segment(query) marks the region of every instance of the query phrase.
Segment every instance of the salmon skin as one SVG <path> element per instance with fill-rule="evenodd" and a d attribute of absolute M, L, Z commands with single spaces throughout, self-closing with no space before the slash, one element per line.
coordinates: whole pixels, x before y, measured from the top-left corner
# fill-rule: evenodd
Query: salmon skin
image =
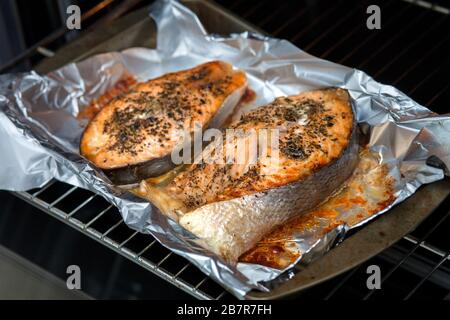
<path fill-rule="evenodd" d="M 161 175 L 176 166 L 171 160 L 171 152 L 182 141 L 186 133 L 192 134 L 197 124 L 202 128 L 220 126 L 228 117 L 244 93 L 247 83 L 245 73 L 234 69 L 230 64 L 220 61 L 212 61 L 187 70 L 172 73 L 135 85 L 127 92 L 110 101 L 92 120 L 86 128 L 81 138 L 80 153 L 106 173 L 113 183 L 121 185 L 137 183 L 146 178 Z"/>
<path fill-rule="evenodd" d="M 302 93 L 298 95 L 278 98 L 271 103 L 243 115 L 240 120 L 229 127 L 235 129 L 245 129 L 252 128 L 258 131 L 270 129 L 279 129 L 278 160 L 274 162 L 271 157 L 261 158 L 254 162 L 232 164 L 226 163 L 194 163 L 185 171 L 176 176 L 163 190 L 156 189 L 144 182 L 140 185 L 140 193 L 146 195 L 164 212 L 196 236 L 204 246 L 230 262 L 236 262 L 241 254 L 252 248 L 263 236 L 292 217 L 314 208 L 339 189 L 350 176 L 357 164 L 358 152 L 357 129 L 349 96 L 346 90 L 333 88 Z M 222 146 L 211 144 L 202 152 L 208 152 L 208 148 L 234 148 L 238 143 L 239 138 L 227 140 L 224 136 Z"/>

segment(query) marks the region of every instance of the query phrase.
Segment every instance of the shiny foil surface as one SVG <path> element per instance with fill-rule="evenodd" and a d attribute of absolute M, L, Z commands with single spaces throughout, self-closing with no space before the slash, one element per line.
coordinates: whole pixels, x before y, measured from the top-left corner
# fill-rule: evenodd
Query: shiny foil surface
<path fill-rule="evenodd" d="M 420 105 L 392 86 L 380 84 L 363 72 L 314 57 L 285 40 L 271 38 L 252 33 L 234 34 L 227 36 L 208 35 L 198 18 L 189 9 L 174 1 L 159 1 L 150 7 L 150 14 L 157 24 L 157 49 L 131 48 L 123 51 L 100 54 L 77 63 L 72 63 L 46 75 L 41 75 L 34 72 L 0 75 L 0 189 L 22 191 L 42 186 L 53 178 L 95 192 L 117 207 L 128 227 L 152 235 L 165 246 L 190 261 L 241 299 L 251 289 L 268 290 L 281 281 L 286 281 L 294 274 L 297 263 L 307 263 L 319 257 L 342 240 L 348 230 L 362 225 L 413 194 L 419 186 L 442 179 L 450 166 L 450 116 L 438 115 Z M 230 265 L 200 246 L 194 236 L 160 213 L 151 203 L 111 184 L 104 174 L 79 155 L 79 141 L 87 121 L 77 117 L 79 113 L 123 78 L 132 76 L 140 82 L 170 72 L 189 68 L 209 60 L 224 60 L 245 71 L 251 88 L 256 94 L 256 98 L 242 107 L 242 112 L 269 102 L 278 96 L 298 94 L 303 91 L 328 87 L 341 87 L 349 91 L 360 128 L 368 136 L 368 147 L 362 149 L 360 163 L 350 181 L 330 199 L 312 212 L 299 216 L 262 239 L 255 248 L 243 255 L 237 265 Z"/>

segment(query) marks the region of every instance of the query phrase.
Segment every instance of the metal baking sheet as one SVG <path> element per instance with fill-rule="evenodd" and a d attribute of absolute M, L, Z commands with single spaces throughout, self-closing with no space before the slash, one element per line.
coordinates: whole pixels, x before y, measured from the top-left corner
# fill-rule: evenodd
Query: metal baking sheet
<path fill-rule="evenodd" d="M 409 231 L 431 212 L 431 208 L 443 200 L 448 193 L 448 180 L 424 187 L 414 196 L 396 208 L 389 214 L 376 221 L 345 241 L 342 245 L 315 263 L 296 275 L 293 279 L 278 287 L 269 293 L 249 293 L 246 297 L 256 299 L 276 297 L 291 293 L 338 274 L 374 255 L 400 238 Z M 155 30 L 150 18 L 146 18 L 146 11 L 136 12 L 135 20 L 130 19 L 121 27 L 124 31 L 112 34 L 113 30 L 109 29 L 107 33 L 97 33 L 90 38 L 86 38 L 74 42 L 66 48 L 60 51 L 55 57 L 44 62 L 38 67 L 38 71 L 46 72 L 72 61 L 77 61 L 95 53 L 114 50 L 118 50 L 132 46 L 145 46 L 152 47 L 154 43 L 154 34 L 149 33 Z M 210 33 L 227 34 L 231 32 L 254 31 L 260 31 L 210 2 L 196 1 L 185 1 L 184 4 L 197 14 Z M 377 229 L 385 234 L 384 239 L 389 239 L 384 244 L 370 248 L 369 243 L 374 241 L 374 236 L 370 236 L 369 227 L 380 225 L 379 228 L 386 227 L 381 224 L 387 217 L 398 215 L 392 212 L 404 212 L 409 223 L 405 223 L 401 219 L 402 223 L 396 224 L 396 228 L 391 233 L 383 229 Z M 359 250 L 370 254 L 356 256 L 352 254 L 347 254 L 349 260 L 343 259 L 339 254 L 337 259 L 328 262 L 330 268 L 324 269 L 322 273 L 317 274 L 320 268 L 314 266 L 321 262 L 326 263 L 336 250 L 340 250 L 342 256 L 342 248 L 351 247 L 352 239 L 361 234 L 372 241 L 359 242 Z M 400 209 L 415 199 L 419 202 L 423 202 L 423 198 L 418 198 L 422 192 L 431 188 L 430 194 L 434 195 L 422 210 L 416 205 L 412 206 L 412 211 Z M 306 281 L 303 276 L 308 275 L 308 270 L 314 270 L 313 276 L 309 278 L 315 281 Z M 109 40 L 103 42 L 99 41 L 102 37 Z M 435 187 L 444 183 L 443 188 Z M 141 13 L 143 19 L 137 19 Z"/>

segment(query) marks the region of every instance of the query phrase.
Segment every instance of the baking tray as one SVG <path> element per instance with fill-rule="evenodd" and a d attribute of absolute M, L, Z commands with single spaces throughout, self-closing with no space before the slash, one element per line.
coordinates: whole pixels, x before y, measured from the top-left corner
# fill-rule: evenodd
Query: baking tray
<path fill-rule="evenodd" d="M 410 198 L 394 208 L 389 213 L 382 216 L 364 227 L 348 238 L 340 245 L 321 258 L 300 270 L 292 279 L 278 286 L 270 292 L 260 292 L 252 291 L 245 298 L 259 300 L 280 298 L 288 296 L 315 285 L 340 274 L 360 264 L 376 255 L 396 242 L 413 230 L 450 194 L 450 180 L 446 179 L 423 187 Z M 131 47 L 145 47 L 154 48 L 156 43 L 156 28 L 154 23 L 148 15 L 148 9 L 141 9 L 122 18 L 101 29 L 90 32 L 58 50 L 53 57 L 44 60 L 34 69 L 41 73 L 47 73 L 68 63 L 82 60 L 94 54 L 125 49 Z M 182 3 L 197 14 L 208 32 L 226 35 L 230 33 L 248 31 L 265 33 L 260 29 L 238 17 L 212 1 L 196 0 L 186 0 Z"/>

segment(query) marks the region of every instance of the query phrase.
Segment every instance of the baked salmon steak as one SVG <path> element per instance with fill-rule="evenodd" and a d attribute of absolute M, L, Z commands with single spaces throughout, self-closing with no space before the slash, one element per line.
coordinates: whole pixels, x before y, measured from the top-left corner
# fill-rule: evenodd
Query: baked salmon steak
<path fill-rule="evenodd" d="M 346 90 L 333 88 L 302 93 L 294 96 L 278 98 L 271 103 L 248 112 L 226 130 L 221 131 L 222 139 L 217 139 L 205 148 L 195 162 L 160 189 L 147 182 L 141 182 L 139 193 L 145 196 L 158 206 L 161 211 L 177 221 L 186 229 L 198 237 L 204 246 L 230 262 L 236 262 L 241 255 L 251 248 L 267 233 L 294 216 L 314 208 L 343 186 L 344 182 L 350 177 L 358 161 L 357 127 L 349 95 Z M 251 135 L 256 132 L 259 144 L 263 143 L 265 152 L 254 154 L 249 152 L 236 161 L 229 161 L 227 150 L 251 150 Z M 234 134 L 230 138 L 228 134 L 231 130 Z M 239 156 L 244 152 L 238 151 Z"/>
<path fill-rule="evenodd" d="M 89 123 L 82 136 L 80 144 L 80 153 L 106 173 L 113 183 L 122 185 L 135 183 L 149 177 L 159 176 L 175 166 L 171 159 L 171 151 L 198 127 L 202 129 L 221 126 L 231 113 L 245 92 L 247 81 L 244 73 L 234 69 L 230 64 L 220 61 L 213 61 L 195 67 L 191 69 L 170 73 L 154 79 L 134 85 L 128 92 L 123 93 L 106 104 Z"/>

